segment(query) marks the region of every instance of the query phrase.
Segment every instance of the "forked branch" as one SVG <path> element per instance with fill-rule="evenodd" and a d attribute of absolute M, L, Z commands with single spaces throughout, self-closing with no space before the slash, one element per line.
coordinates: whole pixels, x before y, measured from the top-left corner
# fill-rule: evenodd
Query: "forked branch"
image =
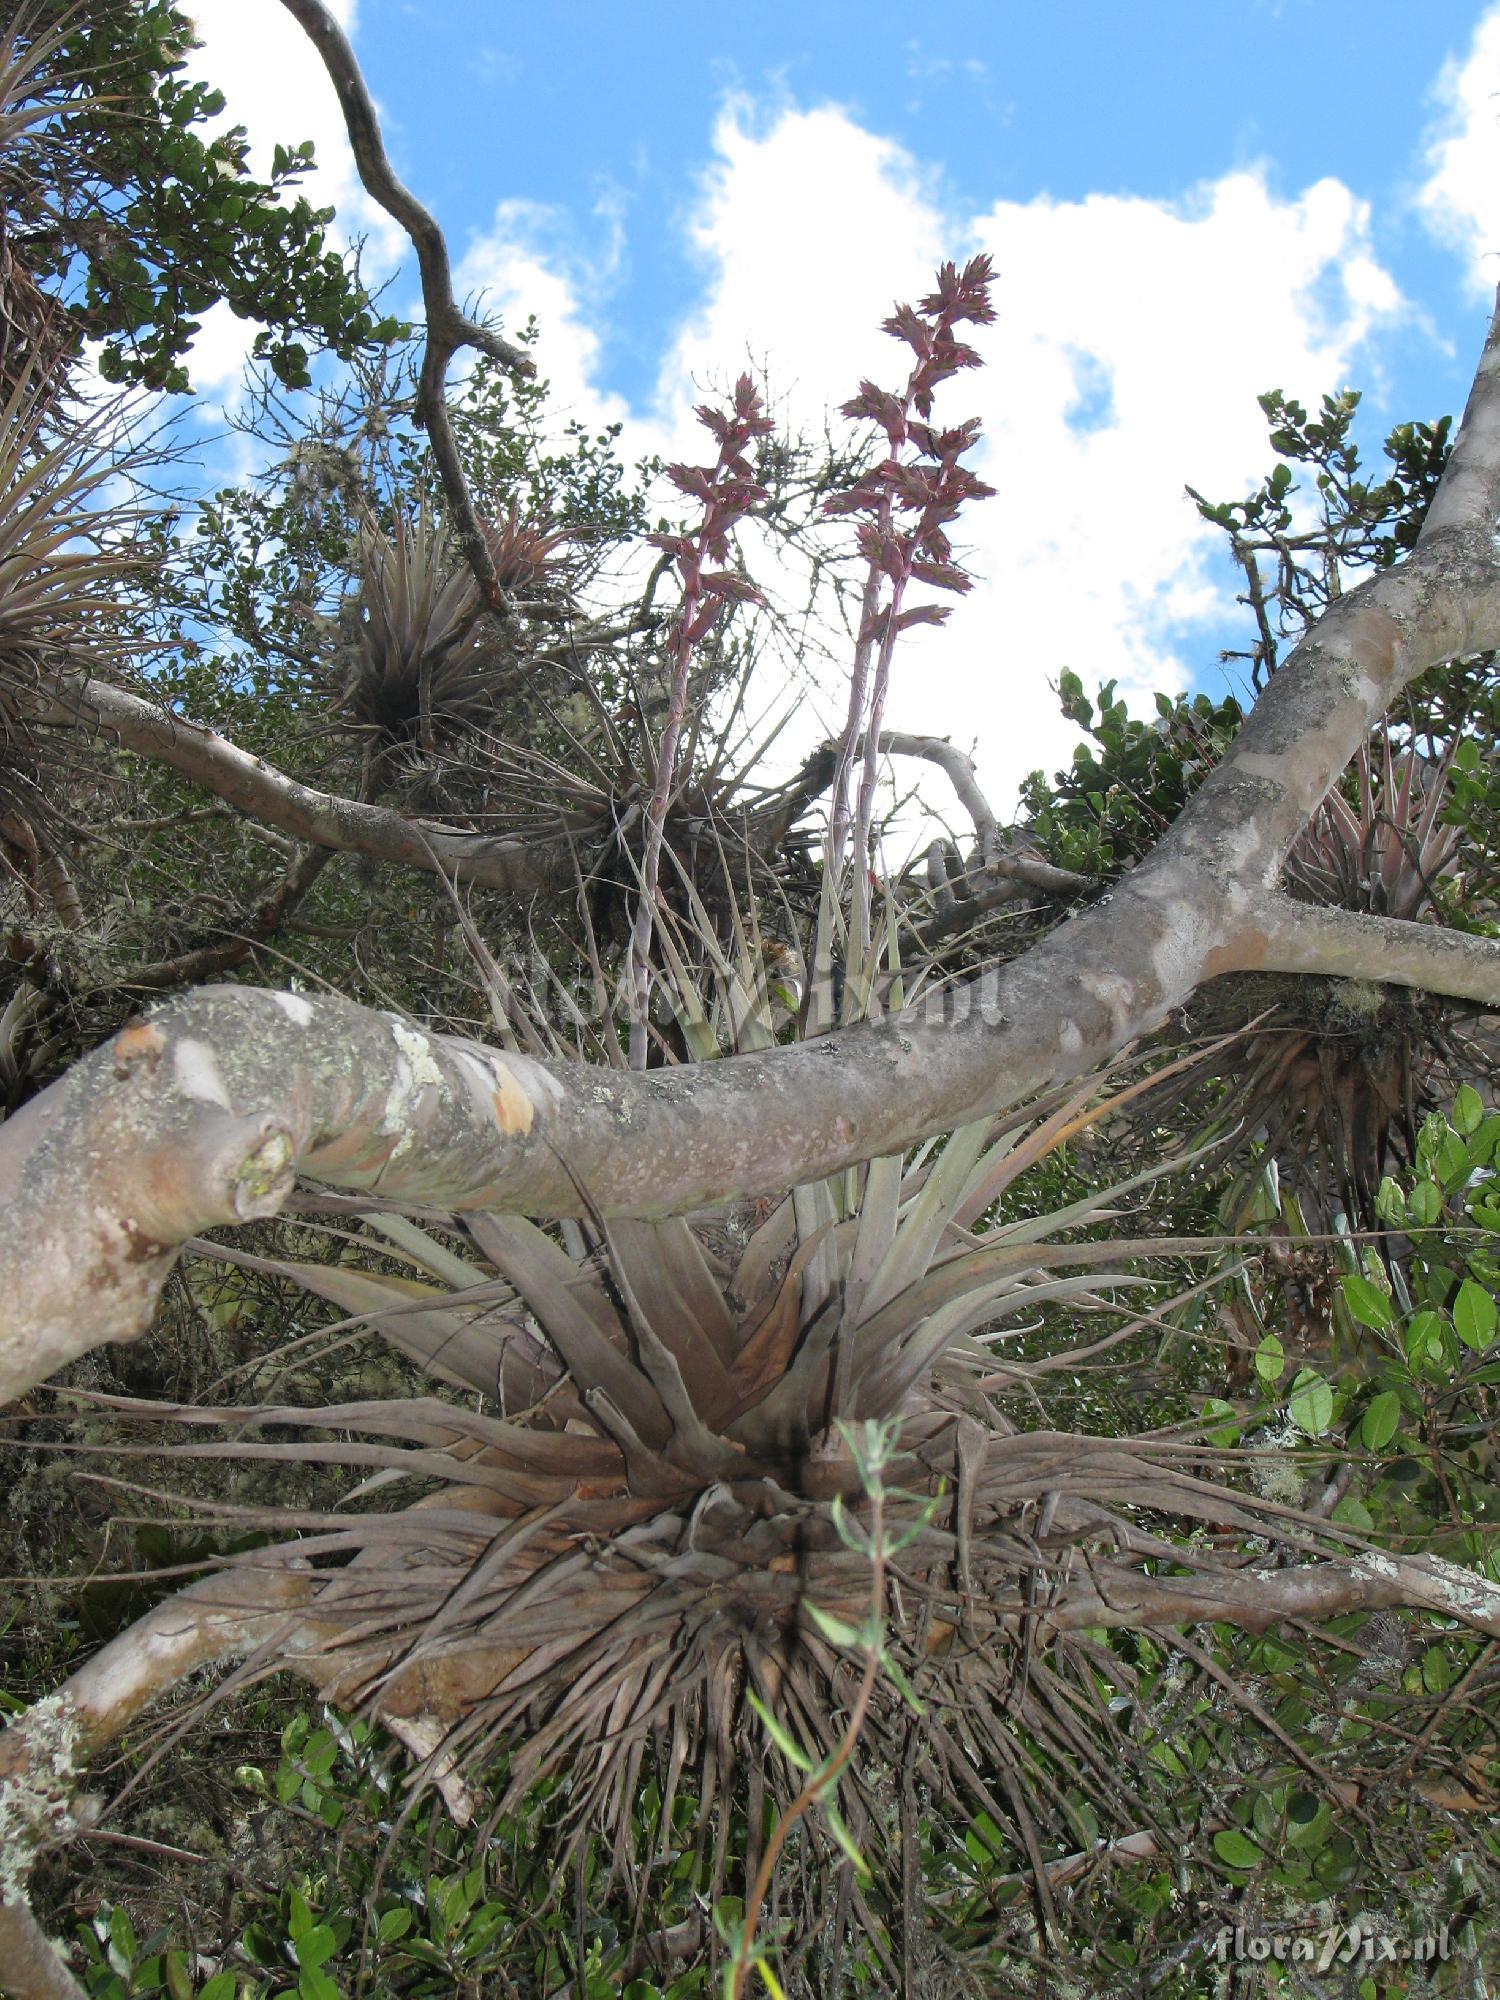
<path fill-rule="evenodd" d="M 447 370 L 454 353 L 466 345 L 488 355 L 517 376 L 533 376 L 535 368 L 523 351 L 460 311 L 453 297 L 450 261 L 445 238 L 434 217 L 397 178 L 386 154 L 376 111 L 351 45 L 322 0 L 281 0 L 316 49 L 336 90 L 360 180 L 368 193 L 406 231 L 418 258 L 426 323 L 426 337 L 417 395 L 417 416 L 428 431 L 454 529 L 489 610 L 505 621 L 512 612 L 474 506 L 454 439 L 446 399 Z"/>
<path fill-rule="evenodd" d="M 1382 978 L 1500 1006 L 1500 946 L 1427 928 L 1319 926 L 1277 904 L 1275 884 L 1292 843 L 1380 714 L 1426 668 L 1500 645 L 1500 579 L 1492 528 L 1500 493 L 1500 323 L 1494 323 L 1449 468 L 1464 505 L 1444 504 L 1409 558 L 1340 598 L 1283 664 L 1227 754 L 1153 852 L 1106 900 L 1056 928 L 1026 955 L 897 1016 L 799 1045 L 656 1073 L 604 1073 L 583 1064 L 536 1063 L 433 1036 L 342 1002 L 234 989 L 193 992 L 87 1059 L 0 1131 L 0 1200 L 13 1202 L 0 1250 L 0 1397 L 13 1396 L 89 1346 L 140 1332 L 184 1238 L 229 1219 L 277 1212 L 300 1171 L 331 1185 L 446 1207 L 576 1215 L 582 1189 L 603 1214 L 659 1215 L 796 1185 L 994 1111 L 1091 1069 L 1220 974 L 1274 963 L 1271 943 L 1302 970 L 1345 974 L 1371 957 L 1350 938 L 1380 938 Z M 246 786 L 267 784 L 242 758 Z"/>

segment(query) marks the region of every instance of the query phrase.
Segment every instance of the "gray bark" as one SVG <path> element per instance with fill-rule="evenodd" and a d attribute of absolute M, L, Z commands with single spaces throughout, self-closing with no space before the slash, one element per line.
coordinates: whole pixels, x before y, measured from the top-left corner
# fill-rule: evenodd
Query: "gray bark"
<path fill-rule="evenodd" d="M 1493 322 L 1448 471 L 1416 550 L 1337 601 L 1281 667 L 1226 756 L 1152 854 L 1106 900 L 1062 925 L 1025 956 L 904 1014 L 768 1053 L 644 1075 L 541 1062 L 423 1034 L 391 1017 L 330 1000 L 212 987 L 185 996 L 95 1053 L 0 1129 L 0 1201 L 8 1206 L 0 1257 L 0 1398 L 10 1398 L 98 1342 L 139 1333 L 183 1239 L 218 1223 L 277 1212 L 299 1172 L 333 1186 L 446 1207 L 574 1215 L 588 1198 L 607 1214 L 658 1215 L 783 1187 L 895 1149 L 1082 1073 L 1180 1007 L 1207 978 L 1256 966 L 1380 977 L 1500 1006 L 1500 944 L 1424 926 L 1311 916 L 1274 887 L 1291 844 L 1379 715 L 1417 673 L 1500 644 L 1500 571 L 1492 533 L 1500 492 L 1500 318 Z"/>

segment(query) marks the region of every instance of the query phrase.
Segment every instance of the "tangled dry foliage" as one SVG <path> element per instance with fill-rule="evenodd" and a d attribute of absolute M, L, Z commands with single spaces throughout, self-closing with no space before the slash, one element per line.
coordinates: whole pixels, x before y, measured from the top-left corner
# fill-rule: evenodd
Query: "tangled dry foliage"
<path fill-rule="evenodd" d="M 0 1931 L 20 1996 L 76 1990 L 39 1940 L 22 1895 L 33 1855 L 71 1832 L 81 1771 L 148 1707 L 201 1667 L 297 1671 L 329 1701 L 379 1714 L 460 1817 L 472 1811 L 471 1778 L 503 1750 L 508 1801 L 543 1773 L 571 1770 L 571 1835 L 604 1826 L 642 1909 L 654 1858 L 635 1850 L 631 1806 L 648 1763 L 668 1796 L 690 1778 L 723 1884 L 731 1799 L 746 1803 L 753 1859 L 762 1805 L 798 1790 L 744 1709 L 751 1691 L 813 1750 L 832 1753 L 862 1661 L 827 1635 L 867 1615 L 871 1565 L 835 1531 L 831 1502 L 857 1512 L 864 1491 L 846 1425 L 899 1421 L 887 1510 L 909 1540 L 889 1567 L 889 1657 L 924 1702 L 915 1726 L 894 1678 L 875 1687 L 862 1755 L 841 1774 L 843 1814 L 866 1852 L 900 1876 L 890 1772 L 1020 1827 L 1042 1923 L 1063 1878 L 1041 1849 L 1066 1823 L 1039 1772 L 1046 1758 L 1076 1774 L 1115 1831 L 1152 1852 L 1143 1746 L 1101 1700 L 1092 1671 L 1109 1628 L 1267 1627 L 1405 1605 L 1500 1639 L 1500 1590 L 1480 1571 L 1373 1547 L 1356 1533 L 1236 1489 L 1218 1452 L 1182 1435 L 1099 1438 L 1019 1425 L 1002 1400 L 1163 1310 L 1119 1314 L 1147 1258 L 1206 1255 L 1223 1244 L 1098 1232 L 1166 1164 L 1044 1215 L 1005 1211 L 1018 1177 L 1114 1110 L 1099 1068 L 1222 974 L 1316 973 L 1500 1005 L 1500 945 L 1416 920 L 1411 896 L 1353 913 L 1322 894 L 1357 826 L 1328 796 L 1380 714 L 1418 673 L 1500 644 L 1500 316 L 1496 316 L 1448 467 L 1407 558 L 1327 605 L 1177 823 L 1114 892 L 999 969 L 906 996 L 895 926 L 874 911 L 862 867 L 846 914 L 828 873 L 799 1036 L 776 1007 L 753 909 L 708 911 L 688 870 L 675 906 L 648 863 L 678 772 L 665 745 L 651 774 L 641 870 L 657 980 L 693 1061 L 647 1068 L 607 1040 L 598 1064 L 560 1047 L 494 983 L 497 1043 L 467 1042 L 331 996 L 227 986 L 191 991 L 114 1036 L 0 1129 L 0 1392 L 13 1399 L 101 1342 L 136 1339 L 183 1252 L 298 1284 L 369 1326 L 432 1379 L 427 1394 L 327 1406 L 116 1407 L 124 1417 L 229 1434 L 173 1446 L 178 1461 L 310 1462 L 366 1475 L 337 1510 L 253 1516 L 296 1537 L 226 1562 L 121 1633 L 0 1736 Z M 420 251 L 430 339 L 421 395 L 468 580 L 437 564 L 430 520 L 366 550 L 381 625 L 355 695 L 377 728 L 390 691 L 417 739 L 484 694 L 482 612 L 505 627 L 516 577 L 462 486 L 441 381 L 460 340 L 515 360 L 456 314 L 437 228 L 392 177 L 350 49 L 318 0 L 287 0 L 335 77 L 365 184 L 407 227 Z M 849 788 L 880 745 L 936 751 L 881 730 L 886 673 L 910 583 L 958 587 L 944 533 L 973 431 L 930 428 L 930 384 L 968 363 L 952 329 L 988 278 L 972 265 L 891 325 L 917 356 L 905 399 L 861 389 L 889 453 L 855 497 L 870 577 L 850 719 L 836 756 L 834 823 L 860 852 L 871 808 Z M 321 794 L 105 680 L 71 648 L 0 683 L 8 730 L 102 726 L 275 829 L 435 872 L 536 888 L 533 851 L 484 834 L 415 825 L 391 806 Z M 292 1205 L 366 1218 L 354 1260 L 319 1263 L 205 1233 L 276 1217 Z M 1057 1301 L 1115 1316 L 1102 1339 L 1028 1367 L 994 1351 L 1011 1322 Z M 807 1890 L 815 1909 L 860 1905 L 848 1875 L 829 1870 Z M 985 842 L 990 887 L 1047 871 Z M 1447 857 L 1399 845 L 1383 873 L 1431 875 Z M 402 624 L 443 627 L 443 658 L 396 643 Z M 1415 766 L 1383 772 L 1384 797 L 1415 798 Z M 679 727 L 690 619 L 672 643 Z M 827 970 L 840 929 L 852 970 L 837 993 Z M 245 1510 L 198 1499 L 208 1520 L 246 1525 Z"/>

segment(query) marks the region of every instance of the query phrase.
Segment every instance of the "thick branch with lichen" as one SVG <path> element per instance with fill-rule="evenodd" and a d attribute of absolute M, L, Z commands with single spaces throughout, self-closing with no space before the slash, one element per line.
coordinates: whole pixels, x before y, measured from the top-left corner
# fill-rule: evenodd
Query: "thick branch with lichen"
<path fill-rule="evenodd" d="M 1376 718 L 1417 673 L 1500 644 L 1500 578 L 1491 525 L 1500 497 L 1499 320 L 1494 322 L 1449 469 L 1477 516 L 1444 506 L 1405 563 L 1373 577 L 1335 604 L 1283 665 L 1224 758 L 1150 856 L 1103 902 L 1056 929 L 1024 956 L 901 1015 L 797 1046 L 659 1073 L 605 1074 L 581 1064 L 534 1064 L 415 1031 L 345 1003 L 234 990 L 191 994 L 87 1060 L 0 1131 L 0 1198 L 12 1201 L 0 1255 L 0 1394 L 12 1395 L 96 1342 L 139 1332 L 181 1242 L 215 1222 L 276 1212 L 301 1171 L 328 1184 L 446 1206 L 568 1215 L 590 1201 L 605 1213 L 653 1215 L 781 1188 L 890 1151 L 1082 1073 L 1184 1003 L 1206 978 L 1270 962 L 1274 886 L 1292 843 Z M 1500 1004 L 1500 958 L 1491 942 L 1415 927 L 1382 960 L 1384 978 Z M 1348 971 L 1347 928 L 1336 924 L 1322 947 L 1305 921 L 1297 933 L 1300 970 Z M 236 751 L 238 777 L 252 790 L 272 781 Z M 144 1200 L 122 1162 L 151 1162 Z M 140 703 L 171 744 L 175 724 Z"/>

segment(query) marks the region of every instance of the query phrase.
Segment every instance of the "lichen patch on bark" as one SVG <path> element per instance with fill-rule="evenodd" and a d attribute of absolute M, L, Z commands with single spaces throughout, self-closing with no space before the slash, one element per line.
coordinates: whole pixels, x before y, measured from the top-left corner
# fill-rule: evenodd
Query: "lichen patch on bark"
<path fill-rule="evenodd" d="M 198 1039 L 183 1037 L 176 1042 L 173 1052 L 173 1073 L 178 1089 L 185 1095 L 197 1101 L 209 1103 L 226 1110 L 233 1108 L 213 1047 Z"/>

